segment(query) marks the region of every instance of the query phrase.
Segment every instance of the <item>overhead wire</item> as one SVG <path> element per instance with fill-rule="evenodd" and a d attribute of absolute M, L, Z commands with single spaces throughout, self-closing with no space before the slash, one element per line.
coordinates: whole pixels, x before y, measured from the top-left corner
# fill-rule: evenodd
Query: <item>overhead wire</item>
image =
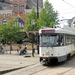
<path fill-rule="evenodd" d="M 75 12 L 68 12 L 64 13 L 59 13 L 62 14 L 68 14 L 75 13 Z"/>
<path fill-rule="evenodd" d="M 64 2 L 74 8 L 75 8 L 75 6 L 73 6 L 73 5 L 69 3 L 64 0 L 61 0 Z M 59 13 L 62 14 L 66 14 L 75 13 L 75 12 L 69 12 L 65 13 Z"/>
<path fill-rule="evenodd" d="M 75 6 L 74 6 L 67 2 L 63 0 L 61 1 L 63 1 L 67 4 L 74 8 L 75 8 Z"/>

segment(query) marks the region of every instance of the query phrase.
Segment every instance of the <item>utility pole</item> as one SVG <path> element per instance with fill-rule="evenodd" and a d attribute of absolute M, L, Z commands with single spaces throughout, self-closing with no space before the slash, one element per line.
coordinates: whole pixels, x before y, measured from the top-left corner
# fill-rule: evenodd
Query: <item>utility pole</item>
<path fill-rule="evenodd" d="M 39 16 L 38 4 L 38 0 L 37 1 L 37 20 Z"/>
<path fill-rule="evenodd" d="M 37 35 L 37 54 L 39 54 L 39 40 L 38 42 L 39 38 L 39 35 Z M 39 18 L 39 14 L 38 5 L 38 0 L 37 1 L 37 20 Z"/>

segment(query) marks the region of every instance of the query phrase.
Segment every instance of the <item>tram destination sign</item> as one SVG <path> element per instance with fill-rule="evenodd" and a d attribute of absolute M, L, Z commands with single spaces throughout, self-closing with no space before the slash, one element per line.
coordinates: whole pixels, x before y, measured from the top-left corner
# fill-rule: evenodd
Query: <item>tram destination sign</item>
<path fill-rule="evenodd" d="M 53 33 L 55 33 L 55 30 L 42 30 L 42 34 Z"/>

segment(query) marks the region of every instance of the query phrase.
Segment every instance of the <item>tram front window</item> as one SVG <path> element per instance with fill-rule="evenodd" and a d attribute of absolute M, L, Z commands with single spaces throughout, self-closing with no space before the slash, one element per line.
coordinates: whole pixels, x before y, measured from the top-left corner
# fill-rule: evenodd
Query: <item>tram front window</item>
<path fill-rule="evenodd" d="M 49 47 L 48 46 L 54 47 L 52 46 L 57 46 L 58 42 L 57 44 L 58 36 L 56 35 L 41 35 L 40 40 L 40 46 L 42 46 L 47 47 L 45 46 Z"/>

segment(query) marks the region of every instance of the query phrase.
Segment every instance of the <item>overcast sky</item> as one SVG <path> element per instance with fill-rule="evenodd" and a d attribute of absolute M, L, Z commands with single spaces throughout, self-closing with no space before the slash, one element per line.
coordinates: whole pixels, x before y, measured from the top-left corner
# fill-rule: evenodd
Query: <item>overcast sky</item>
<path fill-rule="evenodd" d="M 60 19 L 69 19 L 75 16 L 75 0 L 47 0 L 51 3 L 52 3 L 54 10 L 57 10 L 58 11 L 60 15 Z M 44 0 L 44 1 L 45 1 L 46 0 Z"/>

